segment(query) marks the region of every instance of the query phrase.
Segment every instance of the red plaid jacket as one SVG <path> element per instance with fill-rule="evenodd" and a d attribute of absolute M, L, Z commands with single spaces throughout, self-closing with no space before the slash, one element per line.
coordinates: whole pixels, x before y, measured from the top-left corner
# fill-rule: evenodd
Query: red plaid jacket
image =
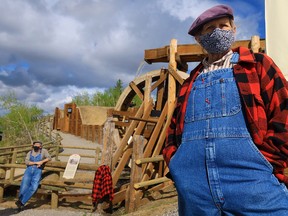
<path fill-rule="evenodd" d="M 109 196 L 109 200 L 112 201 L 114 197 L 113 189 L 111 172 L 109 166 L 105 165 L 101 165 L 97 170 L 95 174 L 93 185 L 92 194 L 92 202 L 95 203 L 106 195 L 108 195 Z"/>
<path fill-rule="evenodd" d="M 232 50 L 240 54 L 239 62 L 233 68 L 236 82 L 241 96 L 243 108 L 245 110 L 247 127 L 255 144 L 268 161 L 273 165 L 275 176 L 282 182 L 288 185 L 288 177 L 284 175 L 284 170 L 288 165 L 288 85 L 286 80 L 280 70 L 275 64 L 271 58 L 264 54 L 260 53 L 253 54 L 249 49 L 242 47 Z M 203 66 L 201 62 L 195 69 L 191 71 L 190 77 L 183 83 L 178 96 L 176 105 L 167 134 L 165 146 L 163 150 L 163 155 L 165 160 L 168 165 L 171 158 L 181 143 L 182 134 L 184 123 L 184 118 L 189 94 L 194 81 Z"/>

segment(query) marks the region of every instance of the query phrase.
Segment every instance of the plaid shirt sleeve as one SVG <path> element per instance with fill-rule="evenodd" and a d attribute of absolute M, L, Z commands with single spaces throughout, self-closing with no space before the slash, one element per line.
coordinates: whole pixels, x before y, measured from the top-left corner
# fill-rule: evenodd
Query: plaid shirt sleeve
<path fill-rule="evenodd" d="M 273 165 L 275 176 L 281 181 L 288 184 L 288 179 L 284 174 L 284 170 L 288 165 L 288 87 L 287 82 L 280 70 L 269 56 L 259 53 L 253 55 L 251 51 L 241 46 L 238 51 L 240 55 L 239 64 L 234 67 L 235 77 L 242 97 L 247 120 L 247 125 L 250 131 L 250 133 L 255 144 L 268 161 Z M 252 66 L 252 61 L 254 65 Z"/>

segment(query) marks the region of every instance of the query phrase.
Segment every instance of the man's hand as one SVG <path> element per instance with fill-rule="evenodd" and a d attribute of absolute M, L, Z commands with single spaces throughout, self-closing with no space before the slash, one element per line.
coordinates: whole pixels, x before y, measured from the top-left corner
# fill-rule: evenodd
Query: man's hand
<path fill-rule="evenodd" d="M 42 161 L 38 161 L 40 162 L 35 162 L 35 163 L 39 169 L 40 166 L 41 167 L 44 162 Z"/>

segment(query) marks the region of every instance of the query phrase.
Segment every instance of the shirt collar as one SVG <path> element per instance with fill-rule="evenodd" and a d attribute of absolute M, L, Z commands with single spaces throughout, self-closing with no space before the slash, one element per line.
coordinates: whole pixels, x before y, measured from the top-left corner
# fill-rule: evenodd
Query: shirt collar
<path fill-rule="evenodd" d="M 226 54 L 222 57 L 223 58 L 217 60 L 212 63 L 208 63 L 208 57 L 204 58 L 202 61 L 202 63 L 205 68 L 210 66 L 211 65 L 216 64 L 220 65 L 218 64 L 224 63 L 225 60 L 233 54 L 233 51 L 231 50 Z"/>

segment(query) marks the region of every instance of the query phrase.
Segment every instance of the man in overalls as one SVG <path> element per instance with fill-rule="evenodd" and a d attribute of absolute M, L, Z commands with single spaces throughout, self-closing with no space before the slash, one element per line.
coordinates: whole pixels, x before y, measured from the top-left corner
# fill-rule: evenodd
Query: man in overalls
<path fill-rule="evenodd" d="M 42 173 L 43 168 L 45 163 L 51 160 L 51 157 L 49 153 L 46 149 L 42 148 L 42 142 L 38 141 L 34 141 L 36 142 L 33 142 L 33 149 L 27 153 L 25 160 L 27 167 L 24 173 L 20 187 L 19 195 L 19 199 L 14 203 L 17 205 L 19 211 L 22 211 L 24 208 L 24 206 L 32 196 L 37 190 L 41 179 Z"/>
<path fill-rule="evenodd" d="M 189 78 L 185 80 L 181 88 L 177 99 L 177 103 L 167 135 L 166 143 L 163 153 L 164 158 L 169 167 L 170 173 L 178 193 L 179 215 L 196 216 L 232 216 L 236 215 L 259 216 L 288 216 L 288 192 L 286 186 L 288 182 L 288 177 L 284 175 L 284 169 L 288 167 L 288 87 L 287 82 L 282 73 L 270 57 L 262 53 L 253 53 L 249 49 L 242 47 L 231 49 L 235 37 L 236 29 L 233 12 L 229 6 L 223 5 L 217 5 L 203 12 L 192 24 L 188 33 L 194 37 L 207 53 L 207 57 L 192 71 Z"/>

